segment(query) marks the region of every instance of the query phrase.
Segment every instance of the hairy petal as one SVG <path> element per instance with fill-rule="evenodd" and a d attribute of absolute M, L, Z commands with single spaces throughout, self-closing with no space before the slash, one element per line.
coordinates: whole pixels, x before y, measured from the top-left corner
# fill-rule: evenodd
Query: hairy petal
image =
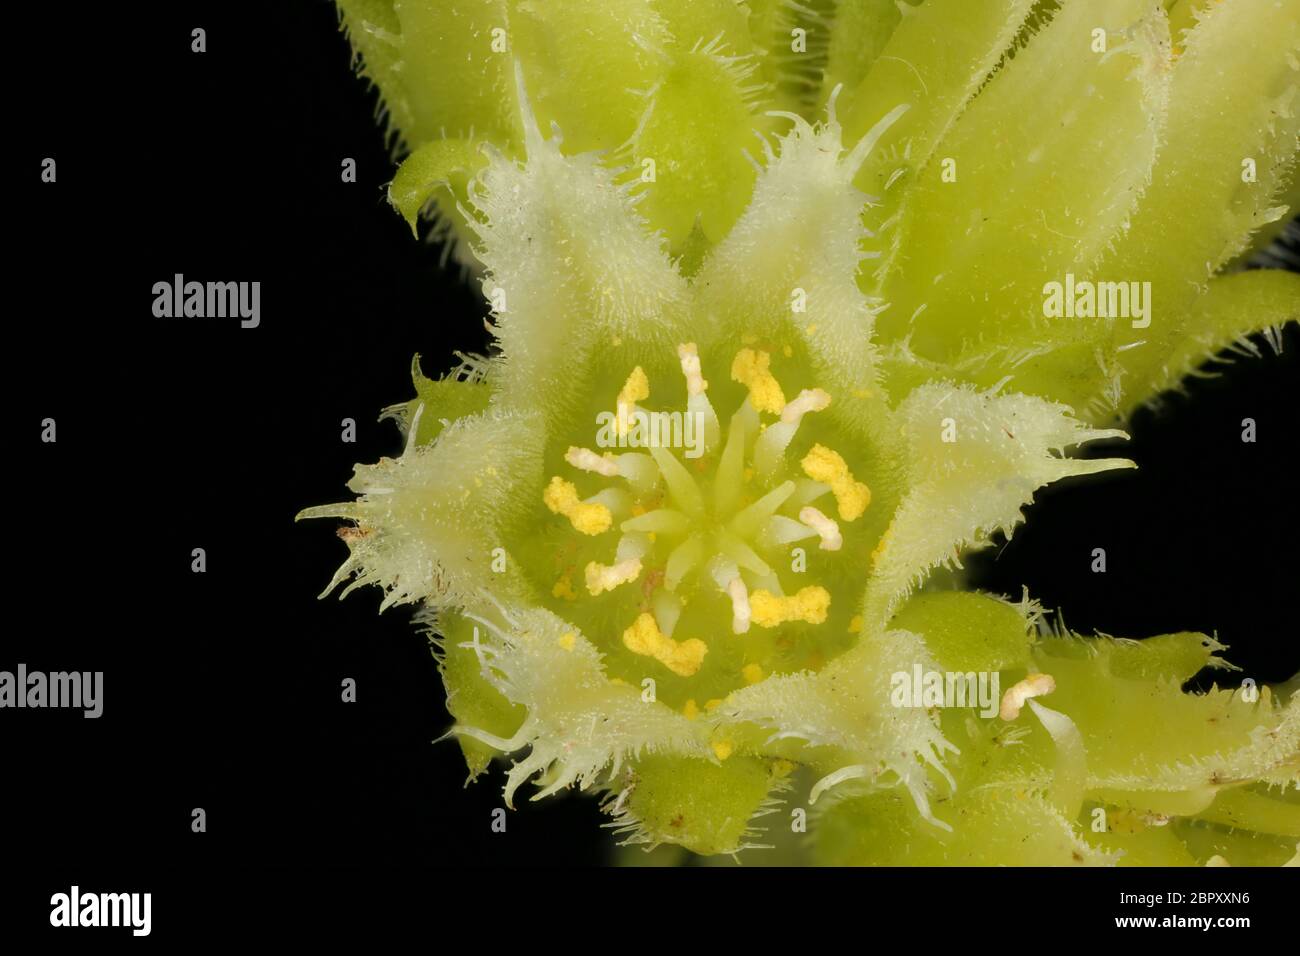
<path fill-rule="evenodd" d="M 868 624 L 884 625 L 900 600 L 936 566 L 956 563 L 960 549 L 985 545 L 997 530 L 1009 535 L 1023 517 L 1020 509 L 1031 501 L 1037 488 L 1063 478 L 1134 466 L 1124 459 L 1090 460 L 1060 457 L 1052 453 L 1097 439 L 1126 437 L 1122 431 L 1090 429 L 1071 417 L 1068 408 L 1022 394 L 1000 395 L 971 388 L 925 385 L 913 392 L 897 409 L 910 447 L 910 486 L 875 557 L 875 567 L 867 591 Z"/>

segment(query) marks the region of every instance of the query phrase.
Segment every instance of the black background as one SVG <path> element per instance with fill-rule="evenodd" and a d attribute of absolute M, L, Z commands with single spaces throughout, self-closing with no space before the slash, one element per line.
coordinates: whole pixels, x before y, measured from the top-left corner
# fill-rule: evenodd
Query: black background
<path fill-rule="evenodd" d="M 0 715 L 7 854 L 13 860 L 201 868 L 213 872 L 244 865 L 598 863 L 612 842 L 591 799 L 568 795 L 510 813 L 507 835 L 490 832 L 490 810 L 500 805 L 501 770 L 463 790 L 464 765 L 454 743 L 430 744 L 449 725 L 436 668 L 404 608 L 377 615 L 378 590 L 315 600 L 346 552 L 329 522 L 292 523 L 299 508 L 344 499 L 352 465 L 400 450 L 395 426 L 375 422 L 381 407 L 408 398 L 411 354 L 433 375 L 451 365 L 451 349 L 484 350 L 482 298 L 388 207 L 383 189 L 395 167 L 375 119 L 377 96 L 354 77 L 331 3 L 187 3 L 73 14 L 53 3 L 9 9 L 11 114 L 7 177 L 6 459 L 9 485 L 7 618 L 0 669 L 105 671 L 105 716 L 25 709 Z M 1136 419 L 1126 448 L 1141 470 L 1047 489 L 1010 545 L 971 558 L 980 585 L 1018 597 L 1022 583 L 1077 630 L 1135 637 L 1184 629 L 1218 633 L 1245 674 L 1261 682 L 1288 679 L 1300 663 L 1295 627 L 1295 487 L 1297 331 L 1289 327 L 1284 355 L 1243 361 Z M 153 318 L 151 285 L 178 272 L 199 280 L 260 280 L 262 324 Z M 43 157 L 58 160 L 57 185 L 38 181 Z M 1092 547 L 1107 549 L 1108 574 L 1089 572 Z M 190 29 L 206 28 L 208 53 L 190 53 Z M 39 422 L 57 419 L 58 444 L 40 443 Z M 1258 421 L 1258 443 L 1240 442 L 1242 418 Z M 358 703 L 341 703 L 340 681 L 357 679 Z M 208 572 L 190 573 L 193 547 L 206 548 Z M 356 445 L 340 441 L 343 418 L 358 421 Z M 207 810 L 207 833 L 191 833 L 192 808 Z M 340 182 L 343 158 L 357 160 L 358 182 Z"/>

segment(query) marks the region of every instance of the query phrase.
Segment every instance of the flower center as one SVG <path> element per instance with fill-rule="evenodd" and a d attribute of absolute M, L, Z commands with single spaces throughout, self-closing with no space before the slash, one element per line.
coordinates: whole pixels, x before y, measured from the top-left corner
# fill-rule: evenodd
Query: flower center
<path fill-rule="evenodd" d="M 552 477 L 542 496 L 546 507 L 582 535 L 609 541 L 602 556 L 584 563 L 581 584 L 593 600 L 629 594 L 636 598 L 621 626 L 621 648 L 683 679 L 696 676 L 725 634 L 744 639 L 756 630 L 776 632 L 826 622 L 832 594 L 820 584 L 795 585 L 798 574 L 783 567 L 800 542 L 824 552 L 839 552 L 844 545 L 843 527 L 863 515 L 872 495 L 837 452 L 817 442 L 798 455 L 791 449 L 807 417 L 826 410 L 833 398 L 821 388 L 804 389 L 787 402 L 767 352 L 743 348 L 733 358 L 730 377 L 749 392 L 724 429 L 709 399 L 696 345 L 687 343 L 677 349 L 687 394 L 685 411 L 649 411 L 642 406 L 651 393 L 648 378 L 639 366 L 629 375 L 616 400 L 616 413 L 606 414 L 596 445 L 632 449 L 622 453 L 570 446 L 563 458 L 573 470 L 605 479 L 599 492 L 582 499 L 573 480 L 560 474 Z M 751 684 L 766 675 L 752 652 L 740 675 Z M 578 597 L 568 575 L 556 584 L 555 596 Z M 724 612 L 683 617 L 691 605 L 706 605 Z"/>

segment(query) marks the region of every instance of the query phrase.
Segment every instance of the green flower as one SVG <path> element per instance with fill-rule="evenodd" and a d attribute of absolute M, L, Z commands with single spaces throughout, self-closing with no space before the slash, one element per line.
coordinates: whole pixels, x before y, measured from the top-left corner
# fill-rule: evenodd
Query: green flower
<path fill-rule="evenodd" d="M 533 800 L 572 786 L 599 791 L 625 841 L 719 855 L 774 841 L 791 861 L 898 864 L 1283 863 L 1300 837 L 1300 714 L 1290 689 L 1180 690 L 1203 667 L 1225 667 L 1217 641 L 1191 633 L 1128 641 L 1053 632 L 1037 605 L 957 589 L 961 555 L 1013 530 L 1040 486 L 1133 463 L 1067 457 L 1072 447 L 1125 434 L 1112 426 L 1225 346 L 1298 317 L 1300 276 L 1232 268 L 1296 203 L 1295 162 L 1300 121 L 1300 20 L 1293 2 L 942 0 L 820 0 L 805 6 L 770 0 L 595 0 L 452 3 L 435 0 L 340 0 L 346 28 L 407 152 L 389 195 L 414 229 L 422 211 L 481 282 L 492 312 L 495 349 L 432 381 L 414 365 L 415 399 L 391 409 L 407 437 L 401 457 L 356 469 L 354 502 L 308 509 L 303 516 L 345 518 L 351 555 L 331 584 L 378 584 L 389 604 L 416 604 L 435 641 L 471 777 L 506 757 L 505 801 L 531 783 Z M 788 811 L 763 835 L 755 819 Z"/>

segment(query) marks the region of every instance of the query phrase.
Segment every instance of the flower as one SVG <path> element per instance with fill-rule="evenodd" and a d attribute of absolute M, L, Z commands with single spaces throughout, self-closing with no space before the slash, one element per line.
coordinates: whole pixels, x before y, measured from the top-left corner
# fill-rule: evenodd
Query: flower
<path fill-rule="evenodd" d="M 1186 695 L 1180 685 L 1203 667 L 1225 667 L 1217 641 L 1187 633 L 1130 642 L 1052 630 L 1035 602 L 925 585 L 932 571 L 1014 529 L 1037 489 L 1062 478 L 1133 466 L 1128 460 L 1069 458 L 1068 449 L 1125 434 L 1113 425 L 1189 373 L 1205 354 L 1298 316 L 1300 277 L 1230 267 L 1294 202 L 1300 24 L 1286 4 L 1150 0 L 743 3 L 684 0 L 465 4 L 344 1 L 344 21 L 409 153 L 389 194 L 413 228 L 425 209 L 491 303 L 495 349 L 432 381 L 414 367 L 415 400 L 391 410 L 407 436 L 402 456 L 356 469 L 354 502 L 308 509 L 303 516 L 348 518 L 349 558 L 333 581 L 382 586 L 387 605 L 414 604 L 435 637 L 455 727 L 473 777 L 506 756 L 506 803 L 528 782 L 535 800 L 569 787 L 599 790 L 625 841 L 726 855 L 757 844 L 756 820 L 790 798 L 814 807 L 810 839 L 781 845 L 818 862 L 1017 864 L 1283 862 L 1299 832 L 1300 714 L 1292 697 L 1251 686 Z M 1009 687 L 998 717 L 965 698 L 899 703 L 900 675 L 947 675 L 947 688 Z"/>

